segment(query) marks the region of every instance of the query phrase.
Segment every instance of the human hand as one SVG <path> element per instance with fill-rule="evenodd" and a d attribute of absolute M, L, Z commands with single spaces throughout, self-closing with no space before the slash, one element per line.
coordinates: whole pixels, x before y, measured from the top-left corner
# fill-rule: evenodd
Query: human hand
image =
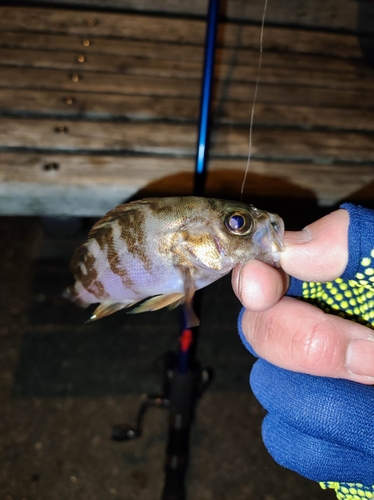
<path fill-rule="evenodd" d="M 246 341 L 259 356 L 278 366 L 289 370 L 327 377 L 342 378 L 366 384 L 374 384 L 374 337 L 372 329 L 344 318 L 326 313 L 314 306 L 291 297 L 283 297 L 289 285 L 289 275 L 307 282 L 319 282 L 332 281 L 342 275 L 348 263 L 348 240 L 350 216 L 347 210 L 340 209 L 315 222 L 299 232 L 286 232 L 285 239 L 286 249 L 281 256 L 281 269 L 275 269 L 259 261 L 252 261 L 234 270 L 232 280 L 234 291 L 246 309 L 241 316 L 241 329 Z"/>

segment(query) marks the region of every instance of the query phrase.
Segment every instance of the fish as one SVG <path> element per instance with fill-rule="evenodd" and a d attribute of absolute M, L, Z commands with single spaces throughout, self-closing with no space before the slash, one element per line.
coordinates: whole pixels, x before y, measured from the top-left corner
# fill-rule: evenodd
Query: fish
<path fill-rule="evenodd" d="M 122 204 L 110 211 L 93 226 L 88 235 L 87 241 L 74 252 L 70 265 L 75 281 L 66 291 L 64 295 L 83 307 L 99 303 L 89 321 L 97 320 L 122 309 L 134 307 L 130 312 L 135 313 L 157 310 L 166 307 L 171 309 L 183 305 L 186 329 L 199 325 L 199 320 L 193 309 L 193 298 L 196 291 L 214 282 L 230 272 L 238 264 L 243 264 L 252 259 L 257 259 L 278 267 L 280 254 L 283 249 L 284 224 L 281 217 L 242 202 L 194 196 L 173 197 L 147 198 Z"/>

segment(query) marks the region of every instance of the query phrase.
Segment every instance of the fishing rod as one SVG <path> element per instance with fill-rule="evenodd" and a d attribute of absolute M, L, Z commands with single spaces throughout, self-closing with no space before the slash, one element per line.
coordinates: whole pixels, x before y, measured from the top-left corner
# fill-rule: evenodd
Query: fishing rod
<path fill-rule="evenodd" d="M 187 471 L 189 459 L 189 444 L 190 432 L 197 401 L 208 385 L 211 379 L 211 372 L 207 369 L 202 369 L 199 362 L 195 356 L 195 348 L 197 332 L 196 328 L 191 329 L 183 328 L 178 340 L 178 348 L 176 353 L 167 353 L 164 358 L 163 374 L 164 378 L 164 393 L 160 396 L 147 396 L 140 406 L 135 427 L 124 424 L 114 426 L 112 430 L 112 438 L 119 441 L 128 440 L 141 436 L 144 416 L 148 408 L 155 407 L 167 409 L 169 414 L 169 423 L 164 470 L 165 474 L 161 500 L 186 500 L 185 476 Z M 207 172 L 211 118 L 211 110 L 213 86 L 216 45 L 220 0 L 210 0 L 208 9 L 202 82 L 197 147 L 196 155 L 193 194 L 200 197 L 204 191 Z"/>
<path fill-rule="evenodd" d="M 194 188 L 194 195 L 199 196 L 203 195 L 208 167 L 208 160 L 210 139 L 211 112 L 214 75 L 215 58 L 218 23 L 218 19 L 220 4 L 220 0 L 210 0 L 208 11 L 204 60 L 201 95 L 200 100 L 200 112 L 198 134 L 197 148 L 195 165 Z"/>

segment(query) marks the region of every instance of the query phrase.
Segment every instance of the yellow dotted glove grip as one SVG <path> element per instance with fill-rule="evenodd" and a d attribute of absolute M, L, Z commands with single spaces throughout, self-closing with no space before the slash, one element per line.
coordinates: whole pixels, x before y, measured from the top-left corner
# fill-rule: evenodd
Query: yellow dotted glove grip
<path fill-rule="evenodd" d="M 336 493 L 337 498 L 340 500 L 353 500 L 374 499 L 374 486 L 370 487 L 366 487 L 361 484 L 349 483 L 327 482 L 321 482 L 320 485 L 323 489 L 333 489 Z"/>
<path fill-rule="evenodd" d="M 355 279 L 345 280 L 339 278 L 331 282 L 324 283 L 312 282 L 304 282 L 302 293 L 303 298 L 317 305 L 326 312 L 333 313 L 351 320 L 362 323 L 370 327 L 374 327 L 374 250 L 372 250 L 370 257 L 366 257 L 361 260 L 362 270 L 356 274 Z"/>
<path fill-rule="evenodd" d="M 340 316 L 363 324 L 372 328 L 374 325 L 374 248 L 370 253 L 370 257 L 364 257 L 361 261 L 361 269 L 356 274 L 354 279 L 346 280 L 339 278 L 331 282 L 324 283 L 312 282 L 304 282 L 302 286 L 302 297 L 309 302 L 313 303 L 328 313 L 336 314 Z M 374 499 L 374 485 L 369 487 L 353 483 L 325 482 L 321 482 L 320 485 L 323 489 L 333 489 L 336 493 L 338 500 L 351 500 Z"/>

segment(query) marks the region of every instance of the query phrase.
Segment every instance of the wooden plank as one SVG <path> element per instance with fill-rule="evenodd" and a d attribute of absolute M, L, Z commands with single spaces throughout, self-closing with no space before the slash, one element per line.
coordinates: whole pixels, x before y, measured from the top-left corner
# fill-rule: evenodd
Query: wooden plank
<path fill-rule="evenodd" d="M 64 120 L 64 123 L 48 120 L 3 118 L 0 123 L 0 144 L 8 148 L 20 148 L 46 150 L 54 149 L 63 152 L 84 151 L 113 153 L 118 152 L 128 152 L 176 156 L 186 155 L 195 156 L 197 130 L 195 125 L 160 123 L 125 123 Z M 264 158 L 282 159 L 284 162 L 292 160 L 329 162 L 334 161 L 372 162 L 374 158 L 374 134 L 351 132 L 291 130 L 268 128 L 270 129 L 257 129 L 253 141 L 253 155 Z M 248 127 L 239 127 L 221 126 L 213 131 L 211 149 L 214 156 L 238 156 L 245 157 L 248 153 Z"/>
<path fill-rule="evenodd" d="M 0 153 L 0 214 L 37 215 L 53 215 L 100 216 L 118 204 L 132 196 L 140 189 L 146 185 L 178 172 L 188 171 L 192 182 L 191 174 L 193 163 L 192 159 L 145 158 L 92 156 L 47 154 L 24 154 Z"/>
<path fill-rule="evenodd" d="M 28 64 L 27 55 L 29 50 L 42 50 L 51 52 L 51 56 L 62 51 L 66 53 L 72 53 L 75 58 L 70 59 L 70 63 L 76 63 L 76 57 L 81 54 L 89 60 L 98 56 L 107 56 L 100 59 L 101 63 L 107 64 L 108 56 L 115 58 L 112 67 L 116 65 L 115 55 L 124 58 L 138 58 L 141 62 L 148 58 L 159 60 L 193 62 L 201 64 L 203 56 L 203 47 L 184 44 L 167 43 L 119 38 L 114 39 L 108 38 L 92 37 L 88 40 L 74 35 L 61 35 L 18 32 L 2 32 L 0 39 L 0 47 L 11 49 L 23 49 L 27 51 L 21 54 Z M 337 72 L 360 71 L 369 71 L 369 65 L 357 57 L 348 57 L 345 53 L 341 53 L 338 58 L 335 54 L 329 55 L 329 43 L 320 54 L 306 53 L 301 54 L 292 50 L 283 49 L 280 51 L 275 45 L 263 51 L 263 66 L 273 67 L 327 70 Z M 232 66 L 258 66 L 259 50 L 258 46 L 247 48 L 236 47 L 232 48 L 219 46 L 217 50 L 216 57 L 219 64 L 228 64 Z M 258 27 L 250 27 L 255 30 L 258 36 Z M 292 37 L 296 38 L 295 31 Z"/>
<path fill-rule="evenodd" d="M 202 46 L 187 45 L 141 40 L 133 40 L 121 37 L 113 38 L 91 36 L 87 40 L 83 36 L 66 34 L 60 35 L 52 33 L 40 33 L 21 31 L 17 32 L 5 31 L 1 33 L 0 42 L 0 46 L 9 48 L 30 50 L 75 51 L 85 54 L 102 54 L 115 55 L 123 57 L 129 56 L 136 57 L 173 60 L 178 60 L 183 53 L 184 60 L 194 62 L 200 62 L 202 55 Z M 230 58 L 232 54 L 232 49 L 229 53 Z"/>
<path fill-rule="evenodd" d="M 99 72 L 74 72 L 63 70 L 8 67 L 2 67 L 0 73 L 0 86 L 16 88 L 53 89 L 72 91 L 110 92 L 114 93 L 127 94 L 169 96 L 178 96 L 192 98 L 198 98 L 200 94 L 200 80 L 194 80 L 184 81 L 178 78 L 162 78 L 141 76 L 114 74 L 107 74 Z"/>
<path fill-rule="evenodd" d="M 113 93 L 125 95 L 139 95 L 177 97 L 193 99 L 198 99 L 200 95 L 200 79 L 161 78 L 132 75 L 108 74 L 97 72 L 82 72 L 76 73 L 62 70 L 8 67 L 3 67 L 0 72 L 0 87 L 13 88 L 63 90 L 69 93 L 77 91 L 84 92 Z M 313 106 L 346 107 L 364 109 L 374 109 L 374 95 L 371 89 L 336 89 L 317 86 L 313 87 L 307 87 L 296 84 L 268 84 L 262 80 L 259 90 L 258 102 L 269 104 L 281 103 L 291 105 L 304 105 L 309 103 Z M 216 94 L 219 100 L 251 103 L 254 87 L 246 82 L 227 82 L 223 81 L 218 84 Z M 76 74 L 79 78 L 78 82 L 74 80 Z"/>
<path fill-rule="evenodd" d="M 202 72 L 202 63 L 185 61 L 181 54 L 180 60 L 161 60 L 157 59 L 96 54 L 85 55 L 72 52 L 29 50 L 5 48 L 0 48 L 0 65 L 34 68 L 47 68 L 79 72 L 83 78 L 91 71 L 106 73 L 164 78 L 200 79 Z M 350 88 L 371 90 L 374 85 L 374 71 L 367 65 L 361 64 L 351 65 L 349 72 L 347 65 L 343 63 L 336 72 L 330 67 L 329 58 L 314 60 L 308 65 L 303 58 L 302 68 L 297 63 L 294 57 L 289 62 L 286 57 L 270 55 L 263 59 L 261 71 L 261 82 L 269 84 L 296 84 L 306 86 L 316 86 L 336 88 Z M 216 77 L 224 80 L 253 83 L 256 81 L 258 70 L 258 55 L 252 53 L 252 65 L 239 64 L 235 60 L 232 65 L 221 63 L 216 67 Z M 324 65 L 318 62 L 324 60 Z"/>
<path fill-rule="evenodd" d="M 315 131 L 272 129 L 256 129 L 252 149 L 253 155 L 261 158 L 289 160 L 324 162 L 337 161 L 350 162 L 374 162 L 374 135 L 356 132 Z M 240 156 L 246 157 L 248 150 L 248 128 L 220 127 L 213 141 L 212 153 L 217 155 Z"/>
<path fill-rule="evenodd" d="M 155 74 L 158 67 L 160 76 L 174 76 L 190 78 L 201 78 L 203 52 L 202 48 L 183 46 L 179 46 L 173 57 L 158 53 L 155 46 L 155 55 L 150 51 L 148 56 L 140 56 L 135 49 L 127 51 L 123 50 L 124 54 L 100 53 L 77 50 L 58 49 L 53 50 L 0 47 L 0 64 L 23 67 L 68 69 L 79 71 L 91 71 L 114 72 L 136 74 Z M 353 61 L 331 57 L 307 56 L 302 57 L 298 54 L 279 54 L 267 52 L 263 59 L 263 72 L 272 68 L 300 71 L 327 72 L 334 75 L 338 73 L 352 75 L 357 73 L 361 76 L 367 74 L 370 78 L 371 70 L 369 65 L 359 61 Z M 234 71 L 233 79 L 253 79 L 252 70 L 258 68 L 258 52 L 241 49 L 221 49 L 217 56 L 219 73 L 223 75 Z M 189 58 L 197 60 L 189 60 L 188 56 L 191 51 L 195 53 Z M 145 45 L 139 41 L 139 46 Z"/>
<path fill-rule="evenodd" d="M 129 14 L 82 11 L 20 7 L 0 7 L 0 31 L 8 32 L 11 25 L 12 31 L 31 32 L 42 34 L 68 34 L 86 38 L 95 37 L 118 37 L 133 40 L 142 40 L 197 45 L 203 46 L 205 38 L 205 21 L 199 20 Z M 297 30 L 292 28 L 267 26 L 264 38 L 264 50 L 275 50 L 301 53 L 334 55 L 341 57 L 361 57 L 361 51 L 358 39 L 354 35 L 303 30 Z M 220 30 L 219 43 L 229 47 L 259 48 L 260 32 L 260 27 L 233 23 L 226 23 Z"/>
<path fill-rule="evenodd" d="M 305 106 L 276 104 L 263 104 L 259 103 L 255 105 L 254 126 L 255 133 L 257 133 L 257 127 L 261 126 L 274 127 L 292 127 L 304 129 L 309 129 L 316 127 L 323 129 L 328 128 L 343 130 L 351 130 L 374 131 L 374 120 L 373 111 L 368 109 L 348 108 L 315 107 L 309 98 Z M 248 125 L 250 121 L 251 105 L 250 103 L 246 106 L 236 102 L 229 102 L 224 104 L 222 111 L 223 117 L 221 121 L 241 125 Z M 353 107 L 354 102 L 350 103 Z"/>
<path fill-rule="evenodd" d="M 136 40 L 143 39 L 158 41 L 180 43 L 190 43 L 201 46 L 204 42 L 205 24 L 203 20 L 187 20 L 175 18 L 149 16 L 134 14 L 124 14 L 86 11 L 71 11 L 63 9 L 46 9 L 35 7 L 0 7 L 0 31 L 9 31 L 9 25 L 13 31 L 38 32 L 61 34 L 65 33 L 88 37 L 92 35 L 97 36 L 123 37 Z"/>
<path fill-rule="evenodd" d="M 353 30 L 357 28 L 358 17 L 360 5 L 351 0 L 341 0 L 337 3 L 333 0 L 291 0 L 286 3 L 282 2 L 269 2 L 266 14 L 267 23 L 281 23 L 289 25 L 296 25 Z M 207 11 L 207 0 L 161 0 L 64 0 L 64 4 L 68 6 L 87 6 L 91 8 L 100 7 L 118 9 L 128 9 L 136 11 L 152 11 L 158 13 L 173 13 L 181 15 L 197 15 L 204 16 Z M 225 3 L 225 15 L 235 19 L 261 22 L 264 5 L 264 0 L 253 0 L 249 3 L 242 0 L 230 0 Z M 61 0 L 43 0 L 46 5 L 61 4 Z"/>
<path fill-rule="evenodd" d="M 198 99 L 193 99 L 144 96 L 132 96 L 102 93 L 99 100 L 96 93 L 86 92 L 76 92 L 68 93 L 61 91 L 12 89 L 0 89 L 0 109 L 2 113 L 24 116 L 29 114 L 61 119 L 68 118 L 110 119 L 149 120 L 197 121 L 199 105 Z M 255 110 L 255 131 L 257 126 L 288 127 L 293 127 L 306 129 L 314 127 L 353 130 L 374 131 L 374 122 L 373 111 L 369 109 L 314 107 L 312 102 L 308 99 L 310 106 L 291 106 L 279 104 L 257 104 Z M 244 106 L 241 102 L 231 102 L 222 103 L 217 102 L 212 105 L 220 110 L 215 119 L 220 123 L 229 123 L 239 125 L 249 126 L 251 110 L 251 102 Z"/>
<path fill-rule="evenodd" d="M 62 151 L 72 151 L 76 150 L 99 151 L 105 150 L 109 153 L 119 151 L 129 151 L 147 153 L 176 155 L 193 154 L 196 143 L 197 130 L 195 126 L 175 124 L 132 123 L 116 123 L 112 122 L 100 123 L 95 122 L 66 120 L 62 123 L 51 120 L 39 120 L 4 118 L 0 122 L 0 143 L 9 148 L 27 148 L 54 149 Z"/>
<path fill-rule="evenodd" d="M 14 115 L 19 114 L 23 116 L 28 114 L 54 117 L 58 115 L 62 118 L 66 117 L 106 119 L 117 120 L 121 118 L 136 120 L 152 120 L 197 121 L 199 103 L 198 99 L 179 98 L 160 96 L 151 96 L 121 95 L 105 93 L 98 94 L 94 92 L 69 92 L 54 90 L 37 90 L 2 88 L 0 92 L 0 112 Z M 362 115 L 358 112 L 358 120 L 360 124 L 366 122 L 365 117 L 362 121 Z M 242 106 L 237 106 L 237 113 L 242 112 Z"/>
<path fill-rule="evenodd" d="M 91 71 L 132 75 L 136 75 L 152 77 L 195 79 L 201 78 L 202 68 L 202 64 L 197 62 L 186 62 L 182 57 L 177 60 L 163 60 L 133 56 L 127 56 L 95 54 L 83 55 L 82 53 L 63 51 L 50 51 L 15 49 L 0 48 L 0 65 L 9 66 L 40 68 L 47 68 L 72 71 L 85 73 Z"/>
<path fill-rule="evenodd" d="M 188 194 L 192 191 L 193 175 L 193 159 L 150 158 L 77 155 L 57 155 L 0 153 L 0 214 L 37 215 L 43 214 L 56 215 L 66 215 L 99 216 L 131 196 Z M 364 200 L 358 196 L 363 191 L 369 194 L 374 180 L 374 168 L 368 166 L 348 165 L 343 168 L 329 165 L 288 164 L 253 160 L 251 166 L 244 195 L 249 202 L 253 197 L 316 198 L 323 202 L 335 203 L 343 199 Z M 207 195 L 238 199 L 246 161 L 244 160 L 214 160 L 210 161 L 207 187 Z M 44 168 L 52 164 L 58 165 L 58 169 Z"/>

